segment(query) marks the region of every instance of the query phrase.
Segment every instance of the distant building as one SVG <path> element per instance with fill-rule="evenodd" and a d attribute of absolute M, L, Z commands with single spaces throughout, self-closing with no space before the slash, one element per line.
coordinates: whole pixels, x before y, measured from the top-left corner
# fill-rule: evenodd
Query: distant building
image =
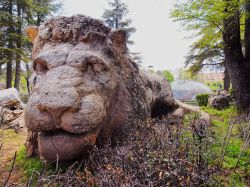
<path fill-rule="evenodd" d="M 224 72 L 202 72 L 204 73 L 199 73 L 197 76 L 197 80 L 198 80 L 202 82 L 222 82 L 224 78 Z"/>

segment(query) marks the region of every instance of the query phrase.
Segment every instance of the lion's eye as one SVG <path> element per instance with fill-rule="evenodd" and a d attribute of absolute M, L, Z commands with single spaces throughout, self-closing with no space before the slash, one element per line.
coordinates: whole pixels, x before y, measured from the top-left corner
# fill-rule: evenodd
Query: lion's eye
<path fill-rule="evenodd" d="M 108 67 L 103 60 L 103 59 L 100 58 L 95 56 L 89 56 L 85 59 L 87 63 L 87 64 L 91 66 L 92 71 L 95 73 L 99 73 L 107 69 L 108 69 Z"/>
<path fill-rule="evenodd" d="M 48 70 L 47 62 L 44 60 L 40 58 L 38 58 L 34 60 L 33 65 L 34 70 L 38 73 L 36 74 L 45 74 Z"/>
<path fill-rule="evenodd" d="M 98 63 L 96 64 L 92 64 L 91 67 L 94 73 L 98 73 L 102 72 L 105 68 L 103 64 Z"/>

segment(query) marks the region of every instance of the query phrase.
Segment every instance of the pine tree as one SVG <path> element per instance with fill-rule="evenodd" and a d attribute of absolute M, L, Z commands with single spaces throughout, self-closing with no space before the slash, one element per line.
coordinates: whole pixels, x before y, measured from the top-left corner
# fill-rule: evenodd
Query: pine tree
<path fill-rule="evenodd" d="M 27 62 L 31 50 L 31 46 L 26 37 L 24 33 L 24 28 L 28 25 L 34 24 L 38 25 L 50 16 L 56 11 L 60 8 L 61 4 L 54 0 L 1 0 L 0 3 L 0 52 L 0 65 L 7 63 L 6 82 L 6 87 L 8 88 L 12 87 L 13 71 L 13 67 L 15 67 L 15 76 L 14 87 L 19 89 L 20 80 L 21 62 Z"/>
<path fill-rule="evenodd" d="M 122 29 L 126 31 L 127 33 L 127 43 L 130 45 L 134 44 L 134 43 L 130 38 L 133 33 L 137 31 L 136 30 L 134 27 L 131 27 L 132 21 L 131 19 L 127 18 L 127 16 L 129 12 L 127 5 L 120 0 L 113 0 L 108 2 L 109 6 L 109 9 L 106 9 L 103 14 L 103 21 L 110 27 L 116 29 Z M 130 55 L 133 60 L 139 65 L 142 63 L 142 59 L 139 53 L 137 52 L 130 52 Z"/>

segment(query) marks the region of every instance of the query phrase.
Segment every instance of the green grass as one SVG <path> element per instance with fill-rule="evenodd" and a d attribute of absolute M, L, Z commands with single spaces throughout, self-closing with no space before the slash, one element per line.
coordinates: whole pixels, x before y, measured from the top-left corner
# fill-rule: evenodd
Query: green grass
<path fill-rule="evenodd" d="M 39 158 L 35 157 L 29 158 L 27 158 L 26 154 L 26 150 L 25 146 L 22 146 L 17 153 L 16 162 L 17 166 L 23 171 L 26 177 L 27 178 L 31 177 L 34 171 L 41 171 L 42 167 L 43 167 L 43 163 L 41 162 Z"/>
<path fill-rule="evenodd" d="M 243 124 L 238 124 L 234 122 L 234 119 L 238 114 L 237 108 L 233 107 L 223 110 L 218 110 L 211 108 L 206 107 L 202 107 L 202 111 L 203 110 L 209 114 L 210 114 L 211 118 L 212 127 L 211 128 L 213 132 L 213 139 L 212 149 L 213 155 L 210 161 L 210 165 L 218 165 L 220 160 L 222 150 L 222 146 L 224 141 L 229 124 L 233 124 L 232 133 L 229 139 L 228 144 L 225 149 L 225 154 L 224 159 L 222 165 L 222 169 L 230 173 L 227 179 L 229 186 L 244 186 L 244 176 L 250 176 L 250 147 L 245 151 L 243 152 L 241 156 L 235 172 L 233 170 L 236 165 L 240 151 L 243 141 L 239 136 L 239 125 Z"/>
<path fill-rule="evenodd" d="M 35 184 L 37 180 L 37 176 L 42 170 L 48 174 L 53 174 L 58 171 L 59 171 L 62 173 L 66 172 L 70 165 L 71 167 L 73 163 L 74 162 L 60 162 L 59 161 L 57 171 L 55 162 L 51 163 L 42 162 L 39 158 L 40 157 L 31 157 L 27 158 L 26 153 L 26 148 L 27 147 L 23 146 L 18 150 L 16 160 L 16 165 L 21 171 L 24 175 L 23 176 L 23 182 L 26 183 L 29 178 L 33 175 L 33 180 L 34 184 Z"/>

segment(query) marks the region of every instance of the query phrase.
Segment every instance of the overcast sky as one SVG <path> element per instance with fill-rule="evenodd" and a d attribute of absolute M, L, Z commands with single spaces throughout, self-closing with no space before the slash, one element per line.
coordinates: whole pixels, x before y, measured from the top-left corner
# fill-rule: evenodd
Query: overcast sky
<path fill-rule="evenodd" d="M 131 38 L 136 42 L 132 48 L 132 50 L 136 52 L 140 52 L 143 59 L 143 66 L 147 67 L 152 64 L 155 70 L 159 70 L 168 69 L 174 71 L 184 65 L 185 56 L 192 41 L 183 38 L 188 35 L 180 29 L 179 23 L 174 23 L 169 17 L 169 13 L 176 0 L 148 0 L 144 1 L 140 0 L 123 0 L 127 4 L 130 12 L 129 16 L 133 21 L 133 25 L 136 29 L 136 34 L 135 32 Z M 63 15 L 68 16 L 75 14 L 84 14 L 101 19 L 104 9 L 108 7 L 106 0 L 64 0 L 64 6 Z"/>

